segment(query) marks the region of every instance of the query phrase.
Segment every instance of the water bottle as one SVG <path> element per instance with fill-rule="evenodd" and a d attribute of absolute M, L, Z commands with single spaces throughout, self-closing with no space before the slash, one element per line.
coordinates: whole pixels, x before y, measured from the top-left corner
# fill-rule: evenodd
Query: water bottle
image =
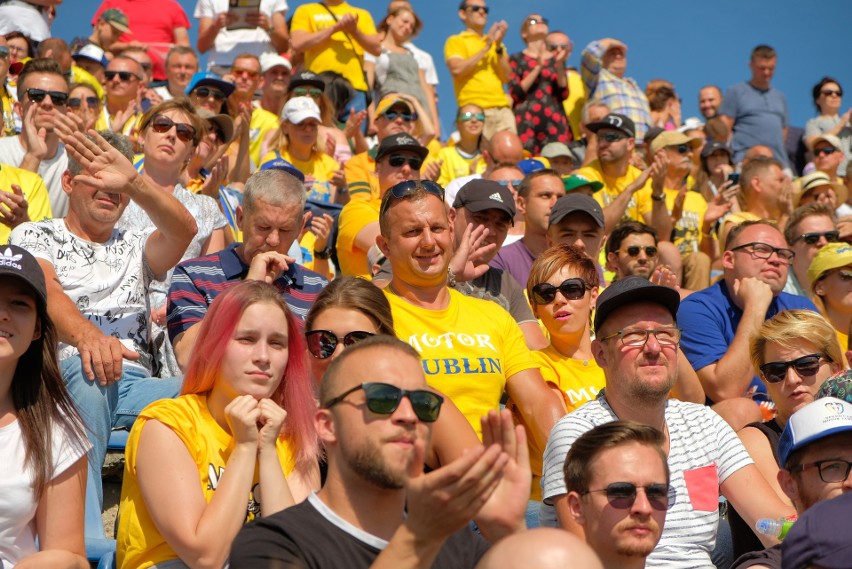
<path fill-rule="evenodd" d="M 758 533 L 783 540 L 794 523 L 796 522 L 797 516 L 789 516 L 791 517 L 778 519 L 762 518 L 756 521 L 755 528 Z"/>

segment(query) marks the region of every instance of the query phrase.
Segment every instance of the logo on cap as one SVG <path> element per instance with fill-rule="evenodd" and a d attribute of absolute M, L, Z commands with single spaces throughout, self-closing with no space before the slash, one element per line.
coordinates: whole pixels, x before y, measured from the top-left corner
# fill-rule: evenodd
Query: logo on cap
<path fill-rule="evenodd" d="M 825 402 L 825 408 L 829 411 L 835 415 L 839 415 L 843 413 L 844 409 L 843 404 L 836 402 Z"/>
<path fill-rule="evenodd" d="M 9 266 L 19 270 L 23 270 L 21 266 L 18 262 L 22 260 L 22 254 L 14 254 L 10 248 L 8 248 L 0 254 L 0 266 Z"/>
<path fill-rule="evenodd" d="M 622 120 L 621 118 L 614 115 L 609 115 L 607 118 L 609 123 L 613 125 L 615 127 L 621 128 L 622 124 Z"/>
<path fill-rule="evenodd" d="M 502 197 L 498 194 L 500 193 L 495 192 L 489 196 L 489 199 L 491 199 L 500 203 L 503 203 Z"/>
<path fill-rule="evenodd" d="M 401 145 L 401 144 L 410 145 L 420 145 L 415 139 L 410 136 L 406 134 L 402 134 L 401 136 L 397 137 L 396 142 Z"/>

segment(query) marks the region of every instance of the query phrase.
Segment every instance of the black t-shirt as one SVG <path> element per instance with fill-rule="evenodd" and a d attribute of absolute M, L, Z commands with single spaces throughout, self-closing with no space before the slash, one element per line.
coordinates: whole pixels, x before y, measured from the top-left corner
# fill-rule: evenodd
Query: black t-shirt
<path fill-rule="evenodd" d="M 384 541 L 357 528 L 337 516 L 313 495 L 302 503 L 270 516 L 258 519 L 244 527 L 233 542 L 230 560 L 230 569 L 351 569 L 368 568 L 375 560 L 385 545 Z M 444 544 L 433 565 L 433 569 L 458 569 L 473 568 L 489 547 L 486 541 L 466 527 L 452 535 Z"/>
<path fill-rule="evenodd" d="M 758 565 L 763 565 L 775 569 L 782 569 L 782 553 L 780 545 L 776 545 L 763 550 L 750 552 L 742 556 L 735 561 L 731 569 L 746 569 Z"/>

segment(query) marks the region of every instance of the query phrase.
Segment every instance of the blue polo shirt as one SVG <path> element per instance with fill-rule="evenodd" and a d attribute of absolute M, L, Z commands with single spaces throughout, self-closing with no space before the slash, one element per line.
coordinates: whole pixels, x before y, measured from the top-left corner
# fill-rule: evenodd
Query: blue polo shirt
<path fill-rule="evenodd" d="M 249 269 L 236 252 L 239 243 L 233 243 L 227 248 L 214 254 L 185 261 L 176 266 L 169 291 L 168 314 L 168 327 L 169 337 L 173 341 L 175 337 L 203 319 L 207 312 L 209 306 L 220 293 L 245 279 Z M 316 298 L 328 282 L 325 277 L 294 263 L 272 284 L 280 290 L 285 301 L 297 320 L 303 321 Z"/>

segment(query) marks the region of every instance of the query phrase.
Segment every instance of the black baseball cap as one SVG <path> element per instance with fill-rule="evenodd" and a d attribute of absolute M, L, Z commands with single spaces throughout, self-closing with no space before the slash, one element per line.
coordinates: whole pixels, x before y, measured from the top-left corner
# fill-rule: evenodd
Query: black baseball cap
<path fill-rule="evenodd" d="M 725 144 L 721 142 L 713 140 L 705 144 L 706 145 L 702 148 L 701 155 L 702 158 L 707 158 L 715 152 L 719 150 L 724 150 L 729 156 L 729 160 L 732 155 L 731 149 Z"/>
<path fill-rule="evenodd" d="M 42 306 L 46 306 L 47 300 L 46 285 L 43 271 L 33 255 L 23 248 L 13 245 L 0 246 L 0 276 L 13 276 L 23 281 L 32 288 L 37 300 Z"/>
<path fill-rule="evenodd" d="M 588 195 L 574 192 L 561 197 L 557 200 L 550 213 L 548 226 L 555 225 L 568 215 L 575 212 L 581 212 L 591 216 L 599 227 L 603 228 L 605 224 L 603 211 L 600 205 L 595 199 Z"/>
<path fill-rule="evenodd" d="M 603 290 L 597 300 L 594 321 L 594 328 L 596 335 L 610 314 L 621 307 L 639 302 L 648 302 L 661 305 L 669 311 L 675 320 L 680 302 L 680 294 L 674 288 L 654 284 L 644 278 L 636 276 L 629 276 L 614 282 Z"/>
<path fill-rule="evenodd" d="M 609 113 L 602 120 L 586 125 L 589 130 L 596 133 L 601 129 L 605 128 L 609 128 L 621 131 L 631 137 L 636 137 L 636 128 L 633 120 L 623 114 L 613 113 Z"/>
<path fill-rule="evenodd" d="M 477 212 L 492 209 L 500 210 L 508 215 L 510 220 L 514 219 L 515 211 L 514 197 L 507 187 L 493 181 L 485 179 L 473 179 L 460 188 L 453 203 L 455 209 L 464 208 L 472 212 Z"/>
<path fill-rule="evenodd" d="M 288 85 L 288 92 L 299 86 L 310 86 L 318 88 L 324 91 L 325 89 L 325 83 L 320 77 L 320 76 L 310 71 L 302 71 L 292 76 Z"/>
<path fill-rule="evenodd" d="M 375 159 L 377 162 L 382 158 L 388 154 L 395 151 L 409 151 L 418 155 L 421 160 L 425 159 L 429 152 L 427 148 L 422 145 L 413 137 L 406 133 L 398 133 L 384 138 L 379 145 Z"/>

